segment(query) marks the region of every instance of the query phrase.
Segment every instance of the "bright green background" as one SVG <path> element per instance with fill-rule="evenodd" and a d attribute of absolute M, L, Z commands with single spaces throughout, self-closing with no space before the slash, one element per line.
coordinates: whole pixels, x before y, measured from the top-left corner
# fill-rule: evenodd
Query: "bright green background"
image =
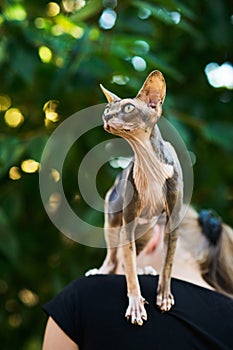
<path fill-rule="evenodd" d="M 21 164 L 24 159 L 33 159 L 39 162 L 46 141 L 51 133 L 63 120 L 79 110 L 105 101 L 99 87 L 100 82 L 122 97 L 134 96 L 149 72 L 154 69 L 162 70 L 167 82 L 168 92 L 164 107 L 164 114 L 183 137 L 188 149 L 196 155 L 197 159 L 194 169 L 195 185 L 192 202 L 198 207 L 213 207 L 232 225 L 233 132 L 232 121 L 233 91 L 225 88 L 214 88 L 208 83 L 204 70 L 205 66 L 212 61 L 217 63 L 232 62 L 232 2 L 228 0 L 215 0 L 177 1 L 173 0 L 147 1 L 120 0 L 114 9 L 118 15 L 113 29 L 107 30 L 100 27 L 99 19 L 105 7 L 112 7 L 116 1 L 88 1 L 82 9 L 67 14 L 61 6 L 61 13 L 51 18 L 47 1 L 26 0 L 10 1 L 2 0 L 0 19 L 0 96 L 9 96 L 11 103 L 10 108 L 19 108 L 24 117 L 24 122 L 16 128 L 9 127 L 5 121 L 5 107 L 0 103 L 0 301 L 0 327 L 1 349 L 39 350 L 46 318 L 41 309 L 41 304 L 57 293 L 66 283 L 81 275 L 90 267 L 99 265 L 105 254 L 104 250 L 79 245 L 69 240 L 60 233 L 49 220 L 41 202 L 38 181 L 38 172 L 29 174 L 22 171 Z M 82 138 L 82 153 L 73 148 L 65 167 L 63 181 L 68 199 L 87 220 L 99 220 L 91 209 L 87 207 L 82 199 L 77 202 L 76 166 L 90 148 L 109 137 L 102 129 Z M 45 126 L 43 106 L 50 99 L 59 101 L 59 121 Z M 100 193 L 104 194 L 113 181 L 116 171 L 107 165 L 103 170 L 99 182 Z M 145 71 L 136 71 L 131 62 L 133 56 L 143 57 L 147 64 Z M 52 55 L 50 62 L 42 62 L 38 52 L 41 45 L 51 49 Z M 9 171 L 12 166 L 19 167 L 21 178 L 17 180 L 9 179 Z M 120 85 L 113 82 L 113 76 L 129 77 L 126 85 Z M 179 12 L 181 20 L 178 24 L 174 23 L 174 12 Z M 146 19 L 140 19 L 146 13 L 151 15 Z M 70 0 L 73 4 L 82 2 Z"/>

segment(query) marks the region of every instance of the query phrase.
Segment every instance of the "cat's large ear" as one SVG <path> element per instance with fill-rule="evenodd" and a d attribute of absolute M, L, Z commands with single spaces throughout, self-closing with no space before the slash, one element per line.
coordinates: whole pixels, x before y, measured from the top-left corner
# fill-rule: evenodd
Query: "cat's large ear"
<path fill-rule="evenodd" d="M 145 81 L 142 87 L 138 93 L 137 98 L 145 102 L 149 106 L 156 109 L 158 107 L 162 105 L 165 98 L 166 92 L 166 85 L 165 80 L 161 72 L 157 70 L 151 72 Z"/>
<path fill-rule="evenodd" d="M 119 97 L 111 92 L 104 88 L 102 84 L 100 84 L 100 86 L 104 94 L 107 99 L 107 100 L 109 103 L 119 101 L 120 99 Z"/>

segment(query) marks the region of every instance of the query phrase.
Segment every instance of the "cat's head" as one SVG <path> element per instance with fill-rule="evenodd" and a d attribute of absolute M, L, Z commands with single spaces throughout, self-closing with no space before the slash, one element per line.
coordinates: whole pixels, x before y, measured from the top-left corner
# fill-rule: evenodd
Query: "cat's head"
<path fill-rule="evenodd" d="M 108 103 L 103 114 L 104 128 L 109 132 L 126 138 L 139 133 L 148 133 L 150 132 L 161 115 L 162 111 L 162 106 L 166 93 L 166 85 L 165 80 L 161 72 L 155 70 L 149 74 L 142 87 L 135 98 L 130 98 L 122 99 L 106 89 L 101 84 L 101 88 L 107 99 Z"/>

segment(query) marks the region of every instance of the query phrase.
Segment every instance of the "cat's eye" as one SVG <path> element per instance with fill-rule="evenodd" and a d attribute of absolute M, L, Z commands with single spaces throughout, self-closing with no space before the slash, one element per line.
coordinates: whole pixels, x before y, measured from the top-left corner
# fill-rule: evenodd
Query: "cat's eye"
<path fill-rule="evenodd" d="M 108 107 L 107 107 L 104 112 L 104 114 L 108 114 L 110 112 L 110 108 Z"/>
<path fill-rule="evenodd" d="M 134 105 L 129 103 L 130 104 L 125 105 L 124 110 L 125 113 L 129 113 L 133 111 L 135 108 L 135 106 Z"/>

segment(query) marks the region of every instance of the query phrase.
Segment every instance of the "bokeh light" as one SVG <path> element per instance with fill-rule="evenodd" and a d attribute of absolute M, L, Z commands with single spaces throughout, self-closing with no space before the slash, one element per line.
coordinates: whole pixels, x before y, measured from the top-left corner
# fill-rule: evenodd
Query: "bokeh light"
<path fill-rule="evenodd" d="M 45 28 L 45 22 L 44 18 L 38 17 L 34 20 L 34 23 L 36 27 L 36 28 L 41 29 Z"/>
<path fill-rule="evenodd" d="M 19 4 L 12 4 L 5 8 L 4 12 L 5 16 L 8 21 L 23 21 L 26 19 L 27 15 L 27 14 L 24 8 Z"/>
<path fill-rule="evenodd" d="M 60 193 L 56 193 L 56 192 L 52 194 L 51 194 L 49 198 L 48 207 L 49 212 L 52 213 L 56 212 L 60 205 L 62 201 L 62 197 Z"/>
<path fill-rule="evenodd" d="M 86 2 L 85 0 L 62 0 L 62 4 L 64 9 L 66 12 L 70 12 L 71 13 L 76 11 L 80 9 L 85 6 Z"/>
<path fill-rule="evenodd" d="M 105 9 L 102 14 L 99 20 L 100 27 L 106 30 L 113 28 L 113 27 L 115 24 L 117 17 L 117 15 L 115 11 L 111 9 Z"/>
<path fill-rule="evenodd" d="M 138 13 L 138 17 L 143 20 L 147 19 L 149 18 L 151 14 L 151 10 L 147 8 L 140 8 Z"/>
<path fill-rule="evenodd" d="M 37 294 L 32 292 L 31 290 L 27 289 L 21 289 L 18 294 L 19 298 L 26 306 L 31 307 L 32 307 L 38 304 L 39 300 L 39 298 Z"/>
<path fill-rule="evenodd" d="M 57 171 L 59 170 L 57 170 L 53 168 L 54 169 L 51 169 L 50 175 L 54 182 L 56 183 L 60 181 L 61 177 L 60 173 Z"/>
<path fill-rule="evenodd" d="M 20 171 L 19 167 L 14 166 L 10 168 L 9 173 L 9 178 L 12 180 L 19 180 L 22 176 L 20 172 Z"/>
<path fill-rule="evenodd" d="M 233 89 L 233 67 L 231 63 L 227 62 L 223 63 L 221 66 L 217 63 L 216 62 L 212 62 L 208 64 L 207 64 L 205 68 L 205 73 L 209 84 L 215 88 L 222 88 Z"/>
<path fill-rule="evenodd" d="M 64 33 L 63 28 L 59 25 L 57 24 L 53 26 L 51 30 L 52 34 L 55 36 L 59 36 L 63 34 Z"/>
<path fill-rule="evenodd" d="M 111 166 L 111 167 L 116 168 L 120 168 L 125 169 L 129 164 L 132 160 L 132 157 L 116 157 L 118 158 L 114 158 L 109 161 L 109 162 Z"/>
<path fill-rule="evenodd" d="M 54 17 L 58 15 L 60 12 L 60 6 L 55 2 L 49 2 L 47 5 L 47 10 L 46 8 L 47 12 L 46 10 L 48 16 L 50 17 Z"/>
<path fill-rule="evenodd" d="M 138 71 L 143 71 L 145 70 L 147 66 L 146 62 L 143 58 L 138 56 L 134 56 L 131 61 L 135 70 Z"/>
<path fill-rule="evenodd" d="M 12 328 L 16 328 L 20 327 L 21 323 L 22 325 L 22 319 L 21 315 L 17 313 L 18 314 L 13 314 L 8 317 L 8 322 L 9 324 Z"/>
<path fill-rule="evenodd" d="M 52 57 L 52 52 L 49 48 L 45 46 L 41 46 L 39 49 L 39 56 L 42 62 L 45 63 L 49 63 L 51 61 Z"/>
<path fill-rule="evenodd" d="M 110 82 L 115 83 L 119 85 L 126 85 L 128 83 L 129 79 L 129 77 L 128 76 L 120 75 L 115 75 L 112 77 L 112 81 Z"/>
<path fill-rule="evenodd" d="M 59 101 L 55 100 L 48 100 L 44 105 L 43 110 L 45 114 L 45 119 L 46 121 L 57 122 L 59 119 L 59 115 L 56 110 L 59 103 Z"/>
<path fill-rule="evenodd" d="M 24 121 L 24 117 L 21 112 L 18 108 L 12 108 L 7 110 L 4 117 L 6 124 L 10 127 L 15 128 L 21 125 Z"/>
<path fill-rule="evenodd" d="M 145 54 L 149 52 L 150 48 L 150 46 L 146 41 L 142 40 L 136 40 L 134 43 L 134 49 L 137 54 Z"/>
<path fill-rule="evenodd" d="M 34 160 L 32 159 L 26 159 L 28 160 L 24 160 L 21 164 L 21 169 L 26 173 L 34 173 L 38 171 L 39 169 L 40 164 Z"/>
<path fill-rule="evenodd" d="M 170 14 L 171 18 L 175 24 L 179 24 L 181 20 L 181 15 L 180 13 L 176 11 L 174 11 L 170 12 Z"/>

